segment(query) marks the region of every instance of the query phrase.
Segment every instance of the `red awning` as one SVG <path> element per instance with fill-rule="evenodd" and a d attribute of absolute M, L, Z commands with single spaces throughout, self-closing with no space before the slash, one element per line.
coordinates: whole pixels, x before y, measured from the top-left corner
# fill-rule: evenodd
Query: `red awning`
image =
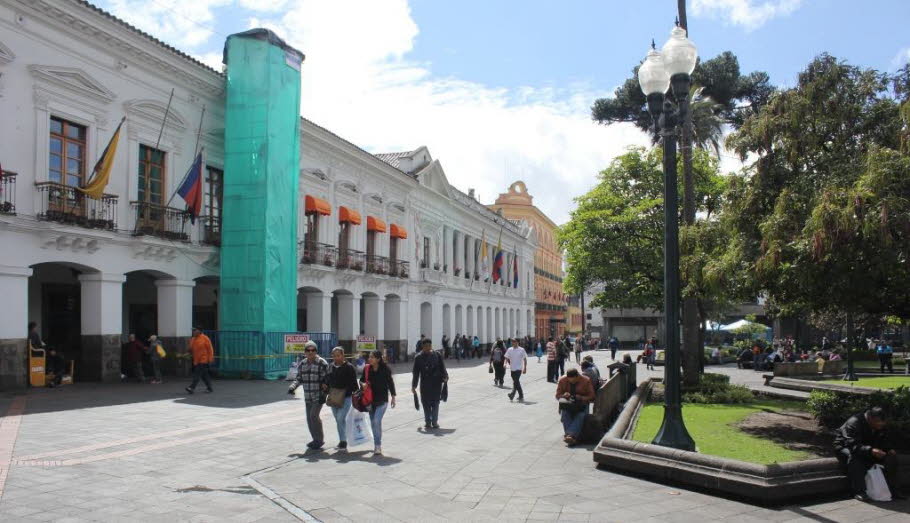
<path fill-rule="evenodd" d="M 360 225 L 362 221 L 359 213 L 344 206 L 339 206 L 339 223 L 349 223 L 355 225 Z"/>
<path fill-rule="evenodd" d="M 407 239 L 407 232 L 405 228 L 399 225 L 393 223 L 390 227 L 391 231 L 390 234 L 392 238 Z"/>
<path fill-rule="evenodd" d="M 305 214 L 308 215 L 314 214 L 327 215 L 331 215 L 331 206 L 327 201 L 308 195 L 305 198 Z"/>
<path fill-rule="evenodd" d="M 373 216 L 368 216 L 367 221 L 367 227 L 368 231 L 373 231 L 383 233 L 387 232 L 386 223 L 382 220 Z"/>

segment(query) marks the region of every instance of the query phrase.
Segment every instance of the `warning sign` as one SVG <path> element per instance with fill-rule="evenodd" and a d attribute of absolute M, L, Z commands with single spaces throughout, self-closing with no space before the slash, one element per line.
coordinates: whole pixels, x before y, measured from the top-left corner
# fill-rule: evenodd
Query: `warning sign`
<path fill-rule="evenodd" d="M 286 334 L 284 337 L 284 353 L 304 353 L 305 345 L 309 340 L 309 336 L 302 334 Z"/>
<path fill-rule="evenodd" d="M 372 351 L 376 349 L 376 341 L 375 337 L 371 336 L 358 336 L 357 341 L 357 351 Z"/>

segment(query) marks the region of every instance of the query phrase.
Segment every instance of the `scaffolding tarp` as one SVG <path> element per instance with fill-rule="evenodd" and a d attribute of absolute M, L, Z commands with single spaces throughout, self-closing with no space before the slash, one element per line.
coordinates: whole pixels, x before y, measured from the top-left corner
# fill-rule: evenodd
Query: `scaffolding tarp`
<path fill-rule="evenodd" d="M 229 36 L 225 45 L 225 62 L 227 66 L 225 128 L 225 154 L 221 240 L 220 322 L 221 330 L 277 332 L 296 330 L 298 173 L 300 149 L 300 67 L 304 56 L 266 29 L 255 29 Z"/>

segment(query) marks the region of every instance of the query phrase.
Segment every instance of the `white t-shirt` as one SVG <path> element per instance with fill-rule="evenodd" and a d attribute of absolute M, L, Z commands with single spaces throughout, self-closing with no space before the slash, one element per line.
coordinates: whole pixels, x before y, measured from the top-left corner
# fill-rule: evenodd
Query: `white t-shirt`
<path fill-rule="evenodd" d="M 510 347 L 505 355 L 505 359 L 509 361 L 511 372 L 520 371 L 524 369 L 525 361 L 527 358 L 527 353 L 523 347 Z"/>

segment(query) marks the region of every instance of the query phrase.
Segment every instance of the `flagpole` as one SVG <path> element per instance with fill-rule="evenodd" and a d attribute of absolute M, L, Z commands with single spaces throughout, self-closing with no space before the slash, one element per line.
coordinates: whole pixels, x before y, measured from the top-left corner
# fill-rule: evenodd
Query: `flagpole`
<path fill-rule="evenodd" d="M 172 88 L 166 108 L 165 112 L 156 142 L 154 150 L 158 151 L 165 126 L 174 94 L 174 88 Z M 139 207 L 137 210 L 137 217 L 134 229 L 134 235 L 140 224 L 140 217 L 143 213 L 143 204 L 146 204 L 145 214 L 150 218 L 152 215 L 150 207 L 153 203 L 149 202 L 139 202 Z M 145 180 L 149 180 L 149 170 L 151 165 L 151 161 L 145 161 L 144 176 Z M 166 213 L 161 213 L 162 221 L 166 219 Z M 162 172 L 162 177 L 166 177 L 166 173 Z"/>
<path fill-rule="evenodd" d="M 172 88 L 164 116 L 156 143 L 155 147 L 156 151 L 159 147 L 165 126 L 167 118 L 169 114 L 169 110 L 174 94 L 174 88 Z"/>
<path fill-rule="evenodd" d="M 194 148 L 194 159 L 199 150 L 199 143 L 201 135 L 201 130 L 203 125 L 203 121 L 206 108 L 203 104 L 202 108 L 199 125 L 196 136 L 196 142 Z"/>
<path fill-rule="evenodd" d="M 497 244 L 497 249 L 499 249 L 501 245 L 501 239 L 504 225 L 501 225 L 500 231 Z M 493 280 L 492 273 L 489 278 L 488 291 L 488 295 L 490 294 L 492 286 Z M 491 264 L 491 269 L 495 262 L 496 253 L 494 253 L 493 260 Z"/>

